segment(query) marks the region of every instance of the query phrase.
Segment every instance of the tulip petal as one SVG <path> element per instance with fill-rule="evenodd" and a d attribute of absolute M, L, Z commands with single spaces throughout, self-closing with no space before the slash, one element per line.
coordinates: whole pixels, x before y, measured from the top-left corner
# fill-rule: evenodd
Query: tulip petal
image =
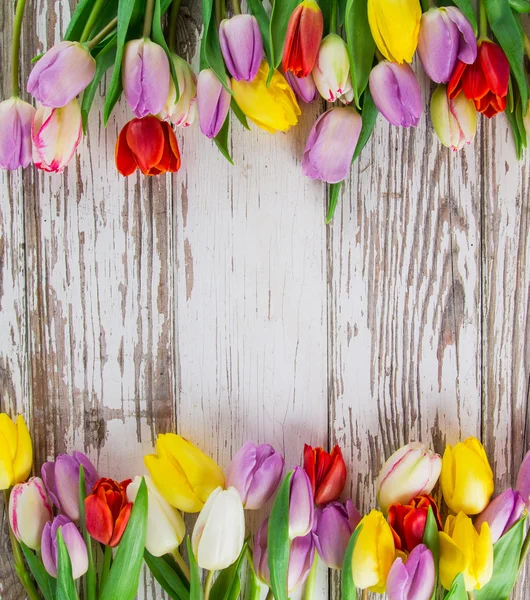
<path fill-rule="evenodd" d="M 445 83 L 449 81 L 455 67 L 459 50 L 459 30 L 444 8 L 433 8 L 422 14 L 418 43 L 418 52 L 423 68 L 430 79 L 437 83 Z"/>
<path fill-rule="evenodd" d="M 523 460 L 519 469 L 516 485 L 516 490 L 521 494 L 527 505 L 527 507 L 530 507 L 530 451 L 528 451 L 525 456 Z M 530 116 L 530 112 L 527 112 L 527 115 Z"/>
<path fill-rule="evenodd" d="M 17 539 L 23 542 L 30 548 L 36 550 L 40 549 L 42 533 L 46 523 L 52 518 L 52 511 L 46 493 L 43 482 L 40 478 L 36 477 L 31 479 L 26 483 L 20 483 L 12 489 L 8 510 L 11 528 Z"/>
<path fill-rule="evenodd" d="M 453 6 L 448 6 L 443 9 L 459 30 L 460 34 L 458 53 L 458 59 L 467 64 L 471 64 L 475 62 L 477 55 L 477 44 L 475 35 L 472 26 L 460 10 Z"/>
<path fill-rule="evenodd" d="M 33 459 L 33 454 L 31 438 L 27 427 L 23 417 L 19 415 L 17 418 L 16 426 L 17 432 L 17 450 L 13 465 L 14 478 L 15 482 L 21 482 L 26 480 L 31 471 Z"/>
<path fill-rule="evenodd" d="M 219 40 L 221 49 L 226 66 L 231 75 L 237 80 L 251 81 L 256 75 L 263 57 L 263 43 L 257 20 L 254 16 L 246 14 L 234 15 L 231 19 L 224 19 L 221 23 L 219 29 Z"/>
<path fill-rule="evenodd" d="M 315 497 L 315 503 L 318 505 L 325 504 L 338 498 L 342 492 L 346 483 L 347 473 L 346 466 L 339 446 L 335 446 L 331 454 L 330 458 L 332 462 L 326 476 L 318 487 Z M 317 481 L 320 479 L 317 474 Z"/>
<path fill-rule="evenodd" d="M 14 482 L 14 478 L 13 465 L 11 453 L 11 447 L 2 430 L 0 432 L 0 490 L 6 490 L 12 486 Z"/>
<path fill-rule="evenodd" d="M 493 560 L 494 558 L 491 534 L 487 523 L 483 523 L 480 530 L 479 539 L 475 549 L 474 564 L 474 571 L 477 575 L 477 580 L 478 584 L 477 589 L 481 588 L 489 582 L 493 573 Z"/>
<path fill-rule="evenodd" d="M 86 522 L 87 529 L 90 536 L 104 545 L 108 545 L 112 537 L 114 524 L 112 514 L 108 505 L 96 494 L 90 494 L 85 500 Z"/>
<path fill-rule="evenodd" d="M 114 524 L 114 528 L 112 536 L 109 542 L 109 546 L 115 547 L 119 544 L 127 526 L 132 509 L 133 503 L 129 503 L 123 506 L 116 519 Z"/>
<path fill-rule="evenodd" d="M 62 455 L 57 458 L 55 464 L 55 487 L 57 492 L 57 496 L 60 500 L 62 512 L 73 521 L 78 521 L 80 516 L 79 509 L 79 464 L 73 457 L 66 455 Z"/>
<path fill-rule="evenodd" d="M 73 522 L 69 522 L 61 527 L 61 532 L 71 561 L 72 573 L 74 580 L 78 579 L 86 573 L 88 569 L 88 555 L 86 545 L 77 528 Z"/>
<path fill-rule="evenodd" d="M 313 526 L 314 512 L 312 488 L 308 477 L 304 470 L 299 467 L 295 467 L 291 480 L 290 489 L 289 530 L 289 535 L 290 539 L 307 535 Z"/>
<path fill-rule="evenodd" d="M 158 164 L 162 158 L 164 150 L 164 135 L 162 127 L 156 117 L 152 116 L 144 117 L 146 118 L 134 120 L 130 122 L 126 132 L 126 139 L 127 145 L 136 158 L 138 166 L 144 175 L 149 173 L 150 169 Z"/>
<path fill-rule="evenodd" d="M 203 69 L 199 74 L 197 82 L 197 95 L 199 122 L 201 131 L 208 138 L 213 138 L 218 134 L 226 119 L 230 107 L 231 99 L 231 95 L 223 86 L 215 74 L 211 69 Z"/>
<path fill-rule="evenodd" d="M 288 572 L 288 593 L 290 594 L 304 583 L 308 576 L 313 563 L 315 552 L 315 546 L 310 532 L 307 536 L 295 538 L 292 543 L 290 549 Z"/>
<path fill-rule="evenodd" d="M 465 555 L 462 551 L 449 536 L 444 532 L 439 532 L 439 539 L 440 551 L 439 574 L 440 582 L 445 589 L 449 590 L 455 577 L 461 572 L 465 572 L 468 566 L 468 561 Z"/>
<path fill-rule="evenodd" d="M 496 96 L 505 97 L 508 93 L 510 68 L 508 60 L 502 48 L 496 44 L 487 41 L 481 43 L 480 47 L 479 56 L 480 65 L 489 89 Z"/>
<path fill-rule="evenodd" d="M 262 507 L 264 503 L 270 499 L 279 485 L 283 473 L 284 463 L 283 457 L 279 454 L 274 452 L 264 460 L 255 473 L 249 488 L 247 498 L 245 504 L 245 508 L 249 510 L 256 510 Z"/>
<path fill-rule="evenodd" d="M 324 24 L 322 12 L 315 0 L 305 0 L 298 5 L 291 15 L 288 23 L 282 57 L 283 68 L 285 72 L 291 71 L 296 77 L 304 78 L 308 76 L 314 67 L 322 38 Z"/>
<path fill-rule="evenodd" d="M 52 522 L 47 522 L 43 530 L 41 541 L 41 558 L 45 568 L 49 575 L 55 578 L 57 577 L 56 553 L 56 549 L 54 546 L 52 538 Z"/>

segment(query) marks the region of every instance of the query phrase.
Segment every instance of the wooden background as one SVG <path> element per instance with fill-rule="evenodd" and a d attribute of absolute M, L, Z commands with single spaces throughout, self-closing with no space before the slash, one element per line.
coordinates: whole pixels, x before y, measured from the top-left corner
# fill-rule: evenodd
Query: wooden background
<path fill-rule="evenodd" d="M 104 130 L 98 98 L 87 135 L 65 175 L 49 175 L 32 169 L 0 174 L 0 410 L 23 413 L 31 424 L 37 465 L 63 451 L 82 450 L 94 460 L 101 474 L 122 478 L 143 472 L 142 455 L 151 450 L 157 432 L 179 431 L 226 466 L 232 454 L 248 439 L 270 443 L 285 453 L 288 465 L 299 464 L 303 443 L 342 446 L 349 469 L 348 490 L 363 511 L 374 505 L 374 479 L 385 457 L 408 440 L 423 440 L 442 453 L 444 445 L 472 435 L 482 438 L 495 472 L 498 492 L 514 483 L 519 464 L 530 443 L 526 429 L 530 365 L 529 313 L 530 259 L 529 157 L 518 163 L 505 117 L 481 119 L 475 143 L 456 154 L 440 145 L 426 114 L 413 132 L 392 128 L 380 117 L 373 137 L 352 170 L 333 223 L 325 227 L 326 187 L 302 176 L 300 159 L 308 132 L 324 105 L 305 107 L 300 125 L 285 135 L 233 127 L 232 150 L 236 166 L 232 168 L 196 127 L 177 131 L 184 165 L 175 176 L 121 178 L 113 162 L 116 135 L 131 115 L 122 103 Z M 73 8 L 66 2 L 42 0 L 29 4 L 23 31 L 23 77 L 28 75 L 31 57 L 60 40 Z M 180 15 L 179 38 L 183 55 L 196 61 L 200 14 L 196 1 L 187 0 Z M 8 559 L 6 513 L 1 510 L 0 596 L 7 600 L 23 598 Z M 2 98 L 9 97 L 7 69 L 14 2 L 0 4 L 0 55 L 4 69 L 1 84 Z M 319 598 L 339 597 L 335 579 L 321 572 Z M 141 598 L 165 597 L 147 575 L 143 575 Z M 426 104 L 433 89 L 422 79 Z M 523 583 L 513 597 L 523 599 Z"/>

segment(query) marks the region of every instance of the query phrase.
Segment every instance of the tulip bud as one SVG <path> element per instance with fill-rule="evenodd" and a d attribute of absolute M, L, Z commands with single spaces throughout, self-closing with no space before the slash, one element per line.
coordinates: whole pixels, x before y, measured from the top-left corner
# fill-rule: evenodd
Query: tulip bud
<path fill-rule="evenodd" d="M 45 568 L 49 575 L 55 578 L 57 577 L 57 562 L 58 558 L 57 535 L 60 529 L 70 559 L 73 579 L 75 580 L 83 576 L 88 571 L 88 555 L 86 545 L 80 533 L 74 523 L 62 514 L 53 519 L 53 521 L 47 523 L 42 533 L 42 560 Z"/>
<path fill-rule="evenodd" d="M 86 497 L 85 501 L 86 523 L 87 530 L 91 537 L 106 546 L 115 547 L 119 544 L 124 533 L 132 510 L 132 502 L 128 502 L 126 490 L 131 481 L 129 479 L 120 483 L 107 478 L 102 478 L 97 481 L 91 494 Z"/>
<path fill-rule="evenodd" d="M 163 120 L 170 120 L 176 127 L 188 127 L 195 121 L 197 112 L 197 79 L 189 63 L 177 55 L 172 53 L 171 57 L 175 68 L 179 89 L 179 98 L 175 103 L 176 93 L 175 86 L 171 77 L 170 79 L 169 92 L 165 106 L 158 116 Z"/>
<path fill-rule="evenodd" d="M 192 534 L 192 546 L 195 557 L 199 566 L 210 571 L 225 569 L 236 561 L 244 544 L 245 530 L 244 510 L 238 491 L 232 487 L 227 490 L 218 487 L 209 497 L 199 515 Z"/>
<path fill-rule="evenodd" d="M 93 79 L 96 71 L 96 62 L 86 47 L 79 42 L 63 41 L 54 46 L 37 61 L 30 74 L 27 84 L 27 91 L 44 106 L 54 108 L 64 107 L 73 101 L 90 83 Z"/>
<path fill-rule="evenodd" d="M 219 40 L 222 53 L 227 69 L 234 79 L 239 80 L 252 81 L 257 73 L 263 58 L 263 43 L 258 23 L 255 17 L 247 14 L 238 14 L 229 19 L 224 19 L 221 23 L 219 29 Z"/>
<path fill-rule="evenodd" d="M 381 113 L 392 125 L 406 127 L 417 126 L 422 112 L 422 100 L 419 85 L 413 70 L 408 64 L 399 64 L 386 61 L 382 61 L 371 70 L 369 81 L 370 91 L 377 108 Z"/>
<path fill-rule="evenodd" d="M 326 504 L 331 501 L 338 499 L 344 488 L 347 475 L 346 467 L 340 447 L 337 444 L 330 453 L 325 452 L 321 447 L 313 448 L 305 443 L 304 448 L 304 468 L 310 479 L 314 495 L 315 504 L 320 505 Z"/>
<path fill-rule="evenodd" d="M 520 467 L 518 474 L 516 486 L 516 490 L 520 493 L 526 503 L 527 508 L 530 509 L 530 451 L 528 451 L 523 460 Z M 529 116 L 530 112 L 526 114 Z M 530 136 L 530 131 L 528 135 Z M 529 103 L 530 106 L 530 100 Z"/>
<path fill-rule="evenodd" d="M 303 0 L 292 13 L 288 23 L 282 58 L 284 72 L 292 72 L 296 77 L 305 78 L 310 74 L 314 67 L 319 48 L 322 38 L 324 23 L 321 9 L 315 0 Z"/>
<path fill-rule="evenodd" d="M 304 537 L 310 532 L 313 526 L 314 514 L 313 494 L 310 479 L 304 470 L 300 467 L 295 467 L 291 480 L 290 485 L 289 522 L 289 536 L 291 540 L 298 537 Z"/>
<path fill-rule="evenodd" d="M 425 545 L 422 544 L 415 547 L 409 555 L 404 564 L 402 557 L 396 558 L 389 572 L 386 585 L 387 589 L 388 600 L 430 600 L 433 594 L 436 578 L 435 566 L 433 556 L 431 552 Z"/>
<path fill-rule="evenodd" d="M 438 508 L 433 498 L 428 495 L 420 495 L 407 504 L 394 504 L 389 507 L 388 520 L 394 535 L 394 541 L 397 549 L 406 552 L 410 552 L 423 541 L 429 508 L 432 509 L 433 515 L 439 530 L 442 530 L 441 520 Z"/>
<path fill-rule="evenodd" d="M 315 543 L 318 553 L 322 560 L 329 568 L 336 569 L 341 569 L 348 543 L 352 534 L 361 520 L 361 515 L 357 509 L 350 500 L 347 500 L 345 505 L 335 501 L 329 503 L 323 508 L 318 508 L 315 512 L 315 523 L 313 529 L 313 534 Z"/>
<path fill-rule="evenodd" d="M 407 504 L 414 498 L 422 494 L 430 494 L 439 477 L 441 468 L 441 461 L 440 456 L 431 451 L 423 444 L 419 442 L 414 442 L 400 448 L 386 461 L 381 470 L 377 479 L 376 486 L 379 506 L 386 515 L 391 504 Z"/>
<path fill-rule="evenodd" d="M 177 510 L 166 502 L 156 489 L 152 480 L 149 476 L 144 476 L 148 493 L 148 507 L 146 541 L 145 546 L 149 553 L 156 557 L 160 557 L 176 550 L 181 543 L 185 535 L 185 526 L 183 518 Z M 127 487 L 127 500 L 134 503 L 143 477 L 137 476 Z"/>
<path fill-rule="evenodd" d="M 350 73 L 350 65 L 347 47 L 343 39 L 338 35 L 334 33 L 330 33 L 321 42 L 316 62 L 312 72 L 313 78 L 316 86 L 321 96 L 329 102 L 334 102 L 338 100 L 345 104 L 349 104 L 353 98 L 353 90 Z"/>
<path fill-rule="evenodd" d="M 448 98 L 446 86 L 439 85 L 432 96 L 430 109 L 431 113 L 431 117 L 435 131 L 441 143 L 445 146 L 457 151 L 461 149 L 465 143 L 470 144 L 473 140 L 476 132 L 477 122 L 477 115 L 473 101 L 466 98 L 465 94 L 460 94 L 455 98 L 452 99 Z"/>
<path fill-rule="evenodd" d="M 30 474 L 33 460 L 33 453 L 31 439 L 26 425 L 22 416 L 18 416 L 16 424 L 12 421 L 8 415 L 4 413 L 0 413 L 0 490 L 4 490 L 8 489 L 17 483 L 25 481 Z"/>
<path fill-rule="evenodd" d="M 226 487 L 235 487 L 240 494 L 244 507 L 248 510 L 260 509 L 267 503 L 276 490 L 281 480 L 284 466 L 284 459 L 280 454 L 274 451 L 273 447 L 267 444 L 256 445 L 249 440 L 235 455 L 227 470 Z"/>
<path fill-rule="evenodd" d="M 497 542 L 504 534 L 508 532 L 511 528 L 521 517 L 525 508 L 525 502 L 520 493 L 511 489 L 508 489 L 491 501 L 487 508 L 476 518 L 474 525 L 479 533 L 483 522 L 487 522 L 489 526 L 493 543 Z"/>
<path fill-rule="evenodd" d="M 33 119 L 35 112 L 35 108 L 18 98 L 13 97 L 0 103 L 0 168 L 4 169 L 13 170 L 22 167 L 26 167 L 30 164 L 32 155 L 31 144 L 31 128 Z"/>
<path fill-rule="evenodd" d="M 298 78 L 290 72 L 285 72 L 285 78 L 294 92 L 298 100 L 308 104 L 313 102 L 319 95 L 311 73 L 307 76 L 303 78 Z"/>
<path fill-rule="evenodd" d="M 199 121 L 201 132 L 208 138 L 213 138 L 218 134 L 226 119 L 230 107 L 231 97 L 230 93 L 225 89 L 212 69 L 203 69 L 199 74 L 197 84 L 197 94 Z"/>
<path fill-rule="evenodd" d="M 53 516 L 51 506 L 42 481 L 39 477 L 33 477 L 28 482 L 15 485 L 11 492 L 9 504 L 9 520 L 11 528 L 16 538 L 30 548 L 36 550 L 40 550 L 42 532 L 47 522 L 51 520 Z"/>

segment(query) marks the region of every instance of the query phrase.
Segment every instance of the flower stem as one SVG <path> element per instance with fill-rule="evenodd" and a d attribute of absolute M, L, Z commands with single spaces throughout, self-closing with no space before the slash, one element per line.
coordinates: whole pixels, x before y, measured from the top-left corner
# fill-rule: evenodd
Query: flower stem
<path fill-rule="evenodd" d="M 521 550 L 520 558 L 519 563 L 519 573 L 523 568 L 526 561 L 526 559 L 530 550 L 530 529 L 529 529 L 524 540 Z"/>
<path fill-rule="evenodd" d="M 190 581 L 190 571 L 188 566 L 184 561 L 177 549 L 175 549 L 171 554 L 177 564 L 188 581 Z"/>
<path fill-rule="evenodd" d="M 96 46 L 111 33 L 116 29 L 117 23 L 117 17 L 113 18 L 99 33 L 86 44 L 90 50 Z"/>
<path fill-rule="evenodd" d="M 238 0 L 232 0 L 232 6 L 234 14 L 237 15 L 241 14 L 241 10 L 240 1 Z"/>
<path fill-rule="evenodd" d="M 421 0 L 421 4 L 423 12 L 427 12 L 429 9 L 431 4 L 431 0 Z"/>
<path fill-rule="evenodd" d="M 274 600 L 274 597 L 273 593 L 271 589 L 270 588 L 267 594 L 266 599 L 267 600 Z"/>
<path fill-rule="evenodd" d="M 472 590 L 467 593 L 468 597 L 468 600 L 474 600 L 475 597 L 474 594 L 473 590 Z"/>
<path fill-rule="evenodd" d="M 479 39 L 484 40 L 488 39 L 487 32 L 488 34 L 488 23 L 485 2 L 484 0 L 479 0 Z"/>
<path fill-rule="evenodd" d="M 319 553 L 315 552 L 312 566 L 305 584 L 304 592 L 303 596 L 303 600 L 312 600 L 314 595 L 314 591 L 316 579 L 317 570 L 318 562 L 318 554 Z"/>
<path fill-rule="evenodd" d="M 213 583 L 215 571 L 211 570 L 212 571 L 209 571 L 206 579 L 204 591 L 204 600 L 209 600 L 209 598 Z"/>
<path fill-rule="evenodd" d="M 218 29 L 220 24 L 223 19 L 224 20 L 226 7 L 225 6 L 224 0 L 215 0 L 215 10 L 216 24 Z"/>
<path fill-rule="evenodd" d="M 154 0 L 146 0 L 146 5 L 144 23 L 143 32 L 142 37 L 150 37 L 151 32 L 153 15 L 154 9 Z"/>
<path fill-rule="evenodd" d="M 181 0 L 173 0 L 172 2 L 170 14 L 169 19 L 169 27 L 168 44 L 170 51 L 176 51 L 177 20 L 180 9 L 181 4 Z"/>
<path fill-rule="evenodd" d="M 12 88 L 12 97 L 19 97 L 19 85 L 18 81 L 19 69 L 20 43 L 22 22 L 25 8 L 26 0 L 18 0 L 15 15 L 13 27 L 12 50 L 11 78 Z"/>
<path fill-rule="evenodd" d="M 96 0 L 96 1 L 91 11 L 82 33 L 79 42 L 83 43 L 87 41 L 91 32 L 102 9 L 105 4 L 106 0 Z"/>
<path fill-rule="evenodd" d="M 329 32 L 332 33 L 336 33 L 337 31 L 337 8 L 338 0 L 332 0 L 331 3 L 331 10 L 330 19 Z"/>
<path fill-rule="evenodd" d="M 530 59 L 530 39 L 526 33 L 524 35 L 524 45 L 525 51 L 529 59 Z"/>
<path fill-rule="evenodd" d="M 368 600 L 368 588 L 362 590 L 361 600 Z"/>
<path fill-rule="evenodd" d="M 104 559 L 100 583 L 100 592 L 104 588 L 106 581 L 108 578 L 112 562 L 112 548 L 109 546 L 105 546 L 104 555 Z"/>

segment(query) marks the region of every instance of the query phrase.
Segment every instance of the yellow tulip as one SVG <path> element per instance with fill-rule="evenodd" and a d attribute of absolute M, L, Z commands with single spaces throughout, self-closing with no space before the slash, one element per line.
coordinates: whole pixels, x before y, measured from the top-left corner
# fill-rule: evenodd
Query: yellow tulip
<path fill-rule="evenodd" d="M 0 490 L 8 489 L 14 485 L 25 481 L 31 472 L 33 457 L 32 442 L 26 425 L 21 415 L 17 417 L 16 425 L 8 415 L 4 413 L 0 413 Z"/>
<path fill-rule="evenodd" d="M 454 448 L 448 445 L 445 450 L 442 462 L 442 468 L 440 481 L 445 502 L 454 513 L 463 512 L 468 515 L 474 515 L 483 511 L 488 504 L 494 490 L 493 472 L 490 466 L 483 446 L 476 438 L 471 437 L 462 442 L 458 443 Z"/>
<path fill-rule="evenodd" d="M 372 35 L 379 50 L 389 61 L 400 63 L 406 62 L 410 63 L 417 48 L 421 17 L 422 13 L 419 0 L 368 0 L 368 18 Z"/>
<path fill-rule="evenodd" d="M 389 525 L 380 511 L 373 510 L 362 519 L 358 526 L 362 527 L 356 542 L 352 559 L 352 575 L 355 586 L 378 593 L 384 593 L 388 574 L 396 555 L 393 535 Z"/>
<path fill-rule="evenodd" d="M 267 86 L 269 67 L 266 61 L 262 61 L 256 77 L 250 83 L 244 80 L 238 81 L 232 78 L 232 89 L 236 103 L 245 115 L 259 127 L 271 133 L 289 130 L 291 126 L 296 125 L 301 111 L 293 91 L 282 74 L 276 70 L 273 75 L 269 86 Z"/>
<path fill-rule="evenodd" d="M 489 526 L 485 521 L 482 525 L 479 534 L 475 528 L 470 517 L 466 516 L 463 512 L 459 512 L 457 516 L 449 516 L 446 521 L 444 531 L 439 533 L 440 549 L 439 571 L 440 581 L 445 589 L 450 589 L 454 579 L 459 573 L 463 572 L 466 590 L 480 589 L 491 580 L 493 569 L 493 560 L 494 556 L 492 539 Z"/>
<path fill-rule="evenodd" d="M 156 454 L 146 455 L 143 460 L 159 492 L 169 504 L 180 510 L 190 513 L 199 512 L 203 507 L 210 494 L 219 486 L 224 487 L 224 476 L 220 467 L 193 444 L 181 436 L 174 434 L 163 434 L 158 436 L 156 446 Z"/>

